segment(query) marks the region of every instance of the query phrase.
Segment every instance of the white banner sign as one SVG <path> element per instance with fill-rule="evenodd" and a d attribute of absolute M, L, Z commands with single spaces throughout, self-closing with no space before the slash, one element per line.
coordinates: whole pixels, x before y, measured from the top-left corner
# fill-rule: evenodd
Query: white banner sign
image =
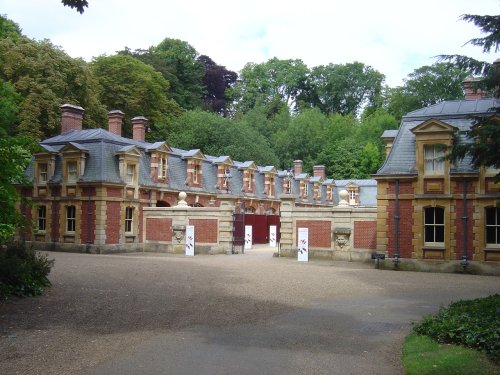
<path fill-rule="evenodd" d="M 190 256 L 194 256 L 195 239 L 194 234 L 194 229 L 195 229 L 193 225 L 187 225 L 186 228 L 186 238 L 185 251 L 185 255 Z"/>
<path fill-rule="evenodd" d="M 308 228 L 298 228 L 298 261 L 304 262 L 308 262 Z"/>
<path fill-rule="evenodd" d="M 252 247 L 252 229 L 253 229 L 251 225 L 246 225 L 245 228 L 245 243 L 244 248 L 247 249 L 251 249 Z"/>
<path fill-rule="evenodd" d="M 272 247 L 276 247 L 277 245 L 277 236 L 276 234 L 277 228 L 275 225 L 271 225 L 269 228 L 269 246 Z"/>

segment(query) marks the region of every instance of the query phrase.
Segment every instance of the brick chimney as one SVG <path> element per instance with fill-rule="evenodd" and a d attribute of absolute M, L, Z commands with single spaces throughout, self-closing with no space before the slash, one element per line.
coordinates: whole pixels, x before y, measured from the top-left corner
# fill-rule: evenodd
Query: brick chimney
<path fill-rule="evenodd" d="M 133 139 L 139 141 L 145 141 L 145 134 L 148 121 L 145 117 L 141 116 L 137 116 L 137 117 L 132 118 L 131 123 L 132 121 L 133 133 Z"/>
<path fill-rule="evenodd" d="M 60 106 L 61 112 L 61 134 L 65 133 L 72 130 L 78 130 L 78 131 L 82 130 L 82 125 L 84 110 L 82 107 L 69 104 L 64 104 Z"/>
<path fill-rule="evenodd" d="M 303 161 L 301 160 L 295 160 L 294 163 L 294 174 L 295 176 L 301 174 L 302 172 L 302 167 Z"/>
<path fill-rule="evenodd" d="M 124 115 L 123 111 L 117 110 L 113 110 L 108 112 L 108 131 L 116 135 L 121 136 L 122 126 Z"/>
<path fill-rule="evenodd" d="M 325 180 L 326 176 L 326 167 L 323 165 L 317 165 L 313 167 L 313 173 L 314 177 L 319 177 L 323 180 Z"/>
<path fill-rule="evenodd" d="M 480 78 L 476 78 L 471 77 L 464 79 L 462 82 L 462 89 L 464 93 L 464 98 L 467 100 L 474 100 L 481 99 L 486 97 L 486 93 L 484 93 L 478 86 L 479 81 L 480 83 Z"/>

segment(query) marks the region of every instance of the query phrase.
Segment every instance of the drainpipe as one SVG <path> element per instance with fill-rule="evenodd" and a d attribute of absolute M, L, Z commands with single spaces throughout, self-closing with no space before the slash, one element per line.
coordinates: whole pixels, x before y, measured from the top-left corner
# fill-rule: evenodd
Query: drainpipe
<path fill-rule="evenodd" d="M 463 250 L 463 254 L 461 264 L 464 270 L 465 272 L 465 270 L 468 265 L 468 254 L 467 256 L 468 250 L 468 225 L 467 194 L 467 180 L 463 180 L 463 208 L 464 212 L 462 217 L 463 227 L 463 239 L 464 243 Z"/>
<path fill-rule="evenodd" d="M 91 200 L 91 194 L 92 190 L 91 187 L 88 187 L 88 191 L 87 212 L 87 241 L 86 252 L 89 253 L 90 251 L 90 244 L 92 243 L 90 238 L 91 234 L 91 223 L 92 219 Z"/>
<path fill-rule="evenodd" d="M 397 269 L 399 265 L 400 260 L 399 259 L 399 181 L 397 178 L 395 181 L 395 212 L 394 216 L 395 224 L 395 247 L 393 263 L 394 265 L 394 269 Z"/>
<path fill-rule="evenodd" d="M 56 249 L 57 235 L 56 221 L 57 219 L 57 209 L 59 208 L 57 203 L 56 200 L 57 195 L 53 188 L 52 191 L 52 207 L 51 212 L 52 216 L 51 223 L 51 241 L 52 243 L 51 247 L 53 252 Z M 60 225 L 60 222 L 57 224 Z"/>

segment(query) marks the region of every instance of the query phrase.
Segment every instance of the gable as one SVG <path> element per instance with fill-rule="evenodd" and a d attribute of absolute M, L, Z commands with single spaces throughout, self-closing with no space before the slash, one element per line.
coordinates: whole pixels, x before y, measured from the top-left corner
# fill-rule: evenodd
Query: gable
<path fill-rule="evenodd" d="M 431 118 L 431 119 L 425 121 L 419 125 L 410 130 L 416 135 L 422 134 L 437 133 L 453 133 L 457 128 L 442 121 L 435 119 Z"/>

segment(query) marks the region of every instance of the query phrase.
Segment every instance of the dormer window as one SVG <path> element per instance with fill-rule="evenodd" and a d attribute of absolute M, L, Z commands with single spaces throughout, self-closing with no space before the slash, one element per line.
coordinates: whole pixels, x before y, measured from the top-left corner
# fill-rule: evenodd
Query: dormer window
<path fill-rule="evenodd" d="M 161 179 L 165 179 L 167 176 L 167 160 L 166 156 L 163 156 L 159 158 L 158 169 L 158 178 Z"/>
<path fill-rule="evenodd" d="M 444 162 L 445 158 L 444 147 L 443 145 L 424 145 L 424 170 L 426 174 L 443 174 L 444 170 Z"/>
<path fill-rule="evenodd" d="M 303 197 L 306 198 L 308 197 L 309 191 L 308 187 L 308 183 L 309 182 L 305 181 L 304 182 Z"/>
<path fill-rule="evenodd" d="M 193 168 L 193 182 L 194 184 L 198 184 L 199 182 L 199 176 L 200 166 L 197 164 L 195 164 Z"/>
<path fill-rule="evenodd" d="M 126 180 L 125 182 L 130 185 L 130 184 L 134 184 L 135 178 L 135 165 L 133 164 L 127 164 L 126 175 Z"/>
<path fill-rule="evenodd" d="M 253 171 L 249 171 L 248 174 L 248 191 L 252 191 L 253 189 L 254 181 L 254 176 Z"/>
<path fill-rule="evenodd" d="M 67 182 L 70 183 L 76 183 L 78 178 L 77 167 L 77 162 L 75 161 L 68 161 L 67 164 Z"/>
<path fill-rule="evenodd" d="M 46 183 L 48 180 L 48 164 L 46 163 L 40 163 L 38 166 L 39 175 L 38 182 L 41 183 Z"/>

